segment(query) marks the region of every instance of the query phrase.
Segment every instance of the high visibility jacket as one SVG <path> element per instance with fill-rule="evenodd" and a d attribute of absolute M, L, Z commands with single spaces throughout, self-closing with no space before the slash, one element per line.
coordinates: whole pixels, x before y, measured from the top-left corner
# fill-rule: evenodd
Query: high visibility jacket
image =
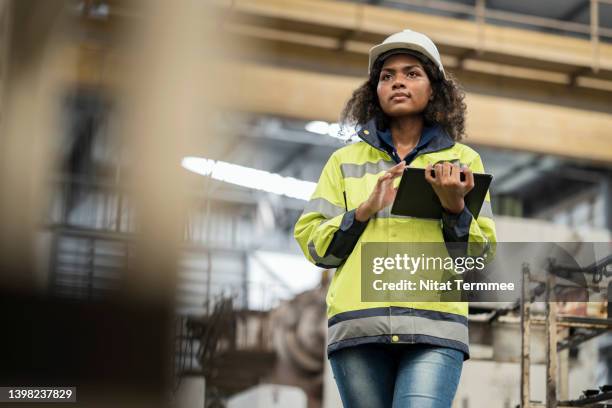
<path fill-rule="evenodd" d="M 392 215 L 388 206 L 363 223 L 355 219 L 355 209 L 369 197 L 378 179 L 397 162 L 382 146 L 377 134 L 375 123 L 373 119 L 358 132 L 361 141 L 341 148 L 333 153 L 324 167 L 315 190 L 294 228 L 294 236 L 308 260 L 321 267 L 336 269 L 326 297 L 328 322 L 327 355 L 342 348 L 369 343 L 418 343 L 445 346 L 463 351 L 465 359 L 469 359 L 468 320 L 468 302 L 361 302 L 361 244 L 367 242 L 444 242 L 452 239 L 489 246 L 497 241 L 488 192 L 478 217 L 474 220 L 467 208 L 460 217 L 469 217 L 464 237 L 450 238 L 454 227 L 452 219 L 436 220 Z M 410 166 L 422 168 L 441 161 L 459 162 L 468 166 L 473 172 L 484 173 L 483 163 L 478 153 L 466 145 L 456 142 L 439 126 L 435 126 L 436 135 L 416 156 Z"/>

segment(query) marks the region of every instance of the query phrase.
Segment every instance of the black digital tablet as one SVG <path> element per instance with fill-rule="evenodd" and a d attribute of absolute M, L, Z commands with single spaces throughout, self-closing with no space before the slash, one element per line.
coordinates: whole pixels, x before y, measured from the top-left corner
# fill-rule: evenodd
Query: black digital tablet
<path fill-rule="evenodd" d="M 439 200 L 432 187 L 425 178 L 424 169 L 420 168 L 411 168 L 409 167 L 404 170 L 392 208 L 391 213 L 397 215 L 434 219 L 441 219 L 442 215 L 442 207 Z M 475 186 L 464 198 L 465 204 L 475 219 L 480 212 L 484 200 L 492 180 L 493 176 L 489 174 L 479 173 L 473 173 Z M 463 173 L 461 176 L 463 181 Z"/>

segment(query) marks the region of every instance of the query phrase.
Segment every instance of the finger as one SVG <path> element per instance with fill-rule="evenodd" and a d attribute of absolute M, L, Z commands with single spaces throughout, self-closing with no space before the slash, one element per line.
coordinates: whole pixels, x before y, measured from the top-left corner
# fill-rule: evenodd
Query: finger
<path fill-rule="evenodd" d="M 461 169 L 458 164 L 455 164 L 451 165 L 451 178 L 455 183 L 460 184 L 461 182 L 460 177 L 461 173 Z"/>
<path fill-rule="evenodd" d="M 405 172 L 401 169 L 396 171 L 390 172 L 388 172 L 389 175 L 391 179 L 396 179 L 394 178 L 401 177 L 404 173 Z"/>
<path fill-rule="evenodd" d="M 401 172 L 399 175 L 396 175 L 392 173 L 387 173 L 385 180 L 383 180 L 383 185 L 388 186 L 388 185 L 392 185 L 395 179 L 399 176 L 401 176 Z"/>
<path fill-rule="evenodd" d="M 393 180 L 394 180 L 392 176 L 390 175 L 383 181 L 382 185 L 381 185 L 383 189 L 387 189 L 392 186 L 393 186 Z"/>
<path fill-rule="evenodd" d="M 464 184 L 465 188 L 469 191 L 473 188 L 475 184 L 473 172 L 467 167 L 465 167 L 463 173 L 464 171 L 465 176 L 465 180 Z"/>
<path fill-rule="evenodd" d="M 393 174 L 397 174 L 401 175 L 407 166 L 406 167 L 405 161 L 401 161 L 401 162 L 389 169 L 388 172 Z"/>
<path fill-rule="evenodd" d="M 403 176 L 404 172 L 405 171 L 401 170 L 400 171 L 393 173 L 391 173 L 391 179 L 395 179 L 399 177 Z"/>
<path fill-rule="evenodd" d="M 450 180 L 451 166 L 452 166 L 450 163 L 446 162 L 444 162 L 442 166 L 442 176 L 443 180 L 448 181 Z"/>
<path fill-rule="evenodd" d="M 389 178 L 389 173 L 384 173 L 383 175 L 379 177 L 377 181 L 377 185 L 379 185 L 383 183 L 383 182 Z"/>
<path fill-rule="evenodd" d="M 435 183 L 434 177 L 432 177 L 431 173 L 432 169 L 432 165 L 430 164 L 428 164 L 425 169 L 425 179 L 431 184 Z"/>
<path fill-rule="evenodd" d="M 403 160 L 397 164 L 390 169 L 388 170 L 391 172 L 393 172 L 399 170 L 403 170 L 406 166 L 405 160 Z"/>
<path fill-rule="evenodd" d="M 434 165 L 435 177 L 436 183 L 440 183 L 442 178 L 443 172 L 443 167 L 441 163 L 438 163 Z"/>

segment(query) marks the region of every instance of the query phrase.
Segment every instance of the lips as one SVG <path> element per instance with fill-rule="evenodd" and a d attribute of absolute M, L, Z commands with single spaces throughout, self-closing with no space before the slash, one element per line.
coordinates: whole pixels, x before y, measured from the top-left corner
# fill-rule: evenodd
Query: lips
<path fill-rule="evenodd" d="M 410 98 L 411 97 L 407 94 L 403 93 L 396 93 L 391 96 L 390 100 L 395 101 L 402 101 Z"/>

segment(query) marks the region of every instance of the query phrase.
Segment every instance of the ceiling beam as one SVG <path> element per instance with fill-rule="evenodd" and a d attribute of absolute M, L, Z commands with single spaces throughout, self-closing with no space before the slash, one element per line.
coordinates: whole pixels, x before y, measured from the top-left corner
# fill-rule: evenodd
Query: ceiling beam
<path fill-rule="evenodd" d="M 485 24 L 481 42 L 476 22 L 363 4 L 329 0 L 233 0 L 230 5 L 235 19 L 248 17 L 252 23 L 279 28 L 289 32 L 339 38 L 342 33 L 351 30 L 359 34 L 354 39 L 368 45 L 373 45 L 388 35 L 408 27 L 414 30 L 427 33 L 439 47 L 443 53 L 461 55 L 467 50 L 480 50 L 479 58 L 488 61 L 540 69 L 548 69 L 563 72 L 573 72 L 582 67 L 590 67 L 594 65 L 592 46 L 589 41 L 572 37 Z M 599 52 L 600 71 L 596 76 L 603 78 L 612 78 L 612 45 L 600 43 Z M 218 1 L 222 4 L 228 1 Z"/>
<path fill-rule="evenodd" d="M 499 148 L 525 151 L 612 164 L 612 135 L 609 131 L 612 127 L 612 114 L 595 112 L 573 108 L 468 92 L 466 99 L 468 107 L 467 126 L 469 137 L 467 143 Z M 227 109 L 297 118 L 307 120 L 318 119 L 332 122 L 337 120 L 338 114 L 354 89 L 360 85 L 361 79 L 254 64 L 244 63 L 238 66 L 220 64 L 218 68 L 227 77 L 235 78 L 232 84 L 220 98 L 219 103 Z M 284 92 L 270 92 L 270 89 L 282 89 Z"/>

